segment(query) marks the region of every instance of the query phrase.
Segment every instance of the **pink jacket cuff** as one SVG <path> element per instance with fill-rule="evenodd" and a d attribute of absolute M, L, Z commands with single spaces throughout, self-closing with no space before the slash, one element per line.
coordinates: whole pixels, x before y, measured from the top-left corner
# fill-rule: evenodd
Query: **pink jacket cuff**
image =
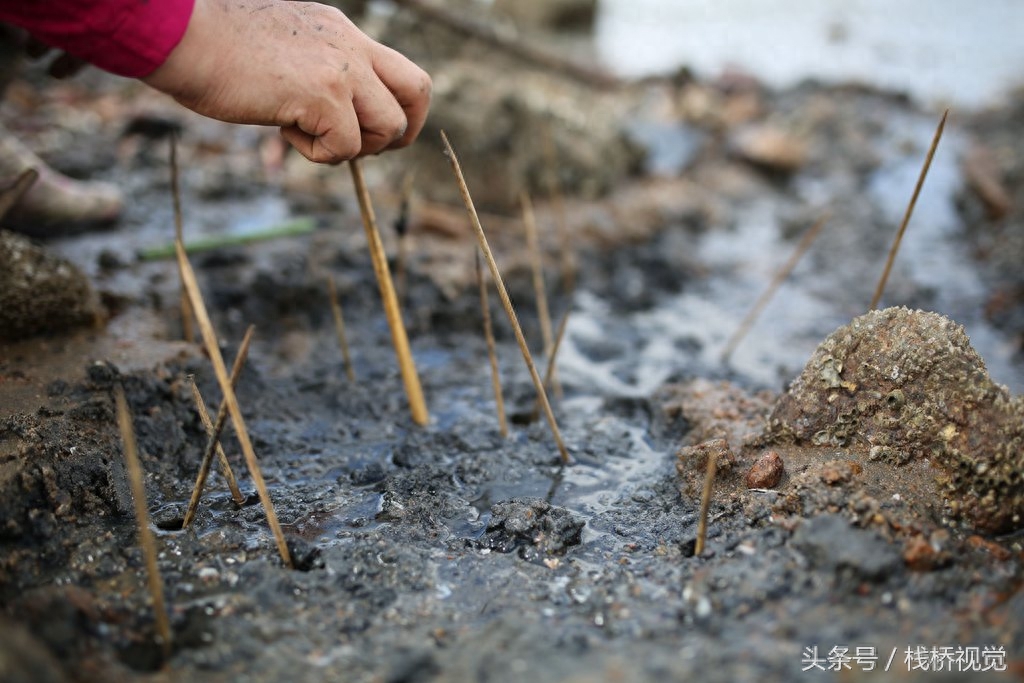
<path fill-rule="evenodd" d="M 164 62 L 183 37 L 191 15 L 195 0 L 0 0 L 0 20 L 24 28 L 39 41 L 89 62 L 100 68 L 118 75 L 135 78 L 147 76 Z"/>

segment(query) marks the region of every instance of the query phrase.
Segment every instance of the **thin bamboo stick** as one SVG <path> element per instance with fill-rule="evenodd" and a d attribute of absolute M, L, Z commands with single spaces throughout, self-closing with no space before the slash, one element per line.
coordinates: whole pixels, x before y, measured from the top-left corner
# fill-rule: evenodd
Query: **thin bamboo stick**
<path fill-rule="evenodd" d="M 808 229 L 784 266 L 776 273 L 772 280 L 752 307 L 726 345 L 720 357 L 722 363 L 727 363 L 732 354 L 742 339 L 746 336 L 756 320 L 782 284 L 789 276 L 806 252 L 817 238 L 828 219 L 827 215 L 822 217 Z"/>
<path fill-rule="evenodd" d="M 399 214 L 395 221 L 394 226 L 397 239 L 396 270 L 396 293 L 400 302 L 406 301 L 408 290 L 409 228 L 411 210 L 413 181 L 415 177 L 415 172 L 411 170 L 404 175 L 401 190 Z"/>
<path fill-rule="evenodd" d="M 949 111 L 947 108 L 942 116 L 935 133 L 901 224 L 890 250 L 882 275 L 876 287 L 869 310 L 875 310 L 882 296 L 896 256 L 925 180 L 938 145 L 942 135 Z"/>
<path fill-rule="evenodd" d="M 548 362 L 544 378 L 544 384 L 545 388 L 550 388 L 551 383 L 557 361 L 558 354 L 567 329 L 567 325 L 571 311 L 571 306 L 562 315 L 556 334 L 551 356 Z M 539 418 L 541 407 L 539 399 L 535 403 L 534 408 L 529 417 L 530 424 Z"/>
<path fill-rule="evenodd" d="M 355 383 L 356 379 L 347 338 L 343 312 L 337 293 L 334 278 L 329 275 L 327 281 L 330 303 L 337 336 L 343 359 L 347 378 L 350 383 Z"/>
<path fill-rule="evenodd" d="M 172 647 L 172 636 L 164 596 L 162 579 L 159 572 L 155 540 L 149 526 L 149 516 L 142 469 L 140 464 L 131 415 L 123 387 L 118 384 L 115 388 L 115 398 L 118 422 L 123 444 L 124 455 L 139 531 L 139 540 L 147 570 L 148 585 L 153 605 L 157 633 L 164 658 L 170 658 Z"/>
<path fill-rule="evenodd" d="M 571 292 L 575 290 L 577 271 L 576 257 L 571 234 L 568 225 L 568 220 L 564 198 L 558 176 L 558 162 L 551 122 L 547 121 L 542 128 L 543 150 L 548 172 L 547 185 L 550 198 L 555 208 L 555 225 L 560 245 L 560 255 L 562 282 L 564 292 Z"/>
<path fill-rule="evenodd" d="M 245 499 L 239 488 L 236 478 L 225 453 L 218 439 L 216 443 L 216 453 L 221 466 L 222 472 L 226 480 L 234 502 L 238 505 L 242 505 Z M 205 403 L 195 382 L 194 376 L 190 376 L 192 393 L 200 419 L 203 424 L 208 436 L 212 435 L 214 426 Z"/>
<path fill-rule="evenodd" d="M 217 342 L 217 338 L 203 301 L 201 292 L 181 241 L 177 241 L 177 257 L 181 276 L 194 312 L 198 320 L 201 334 L 212 363 L 230 415 L 249 470 L 264 508 L 268 523 L 274 536 L 280 554 L 285 565 L 289 568 L 293 567 L 290 553 L 252 446 L 244 420 L 233 389 Z"/>
<path fill-rule="evenodd" d="M 565 446 L 542 382 L 534 363 L 517 317 L 484 232 L 471 197 L 458 160 L 446 135 L 442 130 L 441 135 L 447 156 L 452 168 L 473 227 L 488 265 L 501 301 L 512 326 L 526 365 L 537 392 L 557 445 L 563 464 L 568 464 L 571 459 Z"/>
<path fill-rule="evenodd" d="M 33 185 L 39 177 L 39 172 L 34 168 L 26 168 L 16 179 L 14 184 L 4 190 L 0 195 L 0 219 L 2 219 L 17 203 Z"/>
<path fill-rule="evenodd" d="M 222 400 L 217 413 L 216 419 L 212 425 L 207 425 L 208 417 L 203 421 L 209 434 L 197 477 L 182 524 L 183 529 L 189 527 L 194 519 L 198 506 L 212 462 L 212 457 L 216 449 L 219 454 L 224 454 L 219 444 L 219 439 L 228 415 L 227 402 Z M 245 362 L 253 335 L 255 327 L 251 324 L 245 334 L 235 358 L 231 372 L 230 381 L 232 388 L 237 385 L 237 381 Z M 237 490 L 237 481 L 232 492 L 235 503 L 241 505 L 244 501 L 244 496 Z M 198 397 L 198 392 L 193 381 L 193 387 Z M 201 401 L 201 397 L 197 398 L 197 406 Z M 224 455 L 223 465 L 227 463 Z"/>
<path fill-rule="evenodd" d="M 419 378 L 409 345 L 408 339 L 394 287 L 391 279 L 386 256 L 369 195 L 358 159 L 351 159 L 349 164 L 359 204 L 374 271 L 377 279 L 399 365 L 413 420 L 420 425 L 425 425 L 430 421 Z"/>
<path fill-rule="evenodd" d="M 483 326 L 491 371 L 492 383 L 500 432 L 503 437 L 507 437 L 509 433 L 505 410 L 499 369 L 496 352 L 496 346 L 493 332 L 487 288 L 480 261 L 479 251 L 474 249 L 476 276 L 478 285 L 480 302 L 482 312 Z"/>
<path fill-rule="evenodd" d="M 521 195 L 521 203 L 527 244 L 531 265 L 533 286 L 544 348 L 544 355 L 548 362 L 549 370 L 555 367 L 551 362 L 554 342 L 551 319 L 543 273 L 543 265 L 537 230 L 537 226 L 529 194 L 524 191 Z M 561 397 L 561 388 L 557 380 L 557 375 L 551 370 L 551 380 L 545 380 L 545 387 L 554 391 L 557 397 Z"/>
<path fill-rule="evenodd" d="M 180 199 L 179 172 L 177 156 L 177 136 L 172 134 L 170 138 L 170 151 L 171 185 L 175 227 L 175 240 L 183 242 L 183 223 L 181 203 Z M 187 294 L 183 287 L 180 293 L 180 307 L 182 323 L 182 329 L 184 340 L 190 343 L 194 340 L 193 319 L 193 314 Z"/>
<path fill-rule="evenodd" d="M 712 494 L 713 485 L 717 470 L 717 452 L 712 450 L 708 455 L 707 468 L 705 480 L 702 495 L 700 513 L 697 536 L 694 552 L 695 556 L 699 556 L 704 551 L 706 540 L 708 516 Z"/>

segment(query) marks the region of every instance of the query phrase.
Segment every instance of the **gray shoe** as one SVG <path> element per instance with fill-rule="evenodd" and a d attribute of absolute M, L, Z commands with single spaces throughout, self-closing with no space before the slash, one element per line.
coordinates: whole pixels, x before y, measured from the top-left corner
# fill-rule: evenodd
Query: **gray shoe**
<path fill-rule="evenodd" d="M 112 225 L 120 217 L 123 207 L 123 195 L 117 187 L 107 182 L 75 180 L 57 172 L 15 138 L 13 134 L 0 126 L 0 187 L 10 186 L 22 172 L 29 168 L 35 168 L 40 175 L 32 186 L 0 221 L 0 227 L 36 237 L 48 237 L 72 234 Z"/>

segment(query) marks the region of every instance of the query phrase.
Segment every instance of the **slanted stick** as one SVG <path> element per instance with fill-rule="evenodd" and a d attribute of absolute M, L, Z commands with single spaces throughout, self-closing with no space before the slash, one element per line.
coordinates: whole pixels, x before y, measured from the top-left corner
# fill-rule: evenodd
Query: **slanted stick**
<path fill-rule="evenodd" d="M 488 265 L 501 301 L 512 326 L 526 365 L 537 392 L 564 465 L 570 463 L 570 456 L 565 446 L 542 382 L 534 363 L 513 306 L 504 284 L 481 224 L 457 158 L 445 133 L 442 130 L 441 135 L 447 156 L 452 168 L 473 227 Z"/>
<path fill-rule="evenodd" d="M 353 158 L 349 164 L 359 204 L 374 271 L 378 282 L 385 311 L 410 407 L 413 421 L 420 425 L 425 425 L 430 421 L 419 378 L 411 352 L 406 331 L 388 265 L 385 251 L 359 161 Z"/>
<path fill-rule="evenodd" d="M 789 276 L 804 255 L 819 235 L 821 230 L 827 221 L 828 216 L 823 216 L 805 232 L 799 243 L 784 266 L 780 269 L 747 314 L 736 331 L 728 342 L 720 357 L 722 363 L 726 364 L 740 342 L 747 334 L 763 310 L 774 296 L 778 289 Z"/>
<path fill-rule="evenodd" d="M 544 379 L 544 386 L 548 387 L 552 384 L 552 379 L 555 373 L 557 358 L 567 327 L 568 320 L 571 312 L 571 307 L 566 309 L 561 319 L 556 333 L 555 338 Z"/>
<path fill-rule="evenodd" d="M 911 217 L 938 145 L 943 133 L 949 110 L 945 109 L 935 133 L 901 224 L 893 243 L 890 249 L 883 273 L 877 285 L 869 310 L 875 310 L 882 296 L 892 267 L 908 224 Z"/>
<path fill-rule="evenodd" d="M 175 226 L 175 240 L 183 242 L 183 221 L 180 197 L 179 178 L 179 172 L 177 158 L 177 136 L 172 134 L 170 140 L 171 187 Z M 192 342 L 194 338 L 193 322 L 193 315 L 188 296 L 183 285 L 180 294 L 180 305 L 183 337 L 188 342 Z"/>
<path fill-rule="evenodd" d="M 197 477 L 183 521 L 182 527 L 187 528 L 194 519 L 211 465 L 214 452 L 223 453 L 218 442 L 228 415 L 227 402 L 222 400 L 215 420 L 212 425 L 207 425 L 207 420 L 203 420 L 208 433 L 208 438 Z M 237 385 L 237 381 L 245 362 L 255 327 L 250 325 L 244 336 L 234 361 L 230 378 L 232 389 Z M 237 481 L 231 493 L 236 503 L 240 505 L 244 502 L 244 498 L 237 489 Z M 197 407 L 200 403 L 201 399 L 193 381 L 193 387 L 197 397 Z M 226 456 L 221 464 L 227 465 Z"/>
<path fill-rule="evenodd" d="M 172 644 L 172 636 L 163 593 L 163 584 L 157 563 L 157 553 L 155 541 L 149 526 L 149 517 L 142 469 L 139 459 L 131 415 L 122 385 L 118 385 L 114 388 L 118 422 L 123 444 L 126 466 L 133 498 L 139 533 L 139 540 L 147 570 L 148 585 L 153 605 L 157 633 L 164 658 L 170 658 Z"/>
<path fill-rule="evenodd" d="M 706 539 L 708 515 L 715 476 L 717 471 L 717 453 L 711 452 L 708 456 L 706 475 L 702 495 L 701 504 L 696 543 L 695 544 L 694 555 L 699 556 L 704 550 Z"/>
<path fill-rule="evenodd" d="M 487 288 L 480 261 L 479 251 L 474 249 L 476 275 L 482 312 L 483 326 L 491 372 L 492 381 L 500 432 L 503 437 L 508 437 L 508 427 L 505 410 L 499 368 L 496 353 L 496 346 L 493 332 Z"/>
<path fill-rule="evenodd" d="M 233 499 L 237 505 L 242 505 L 245 499 L 240 490 L 232 468 L 218 439 L 216 443 L 216 453 Z M 204 401 L 193 376 L 190 376 L 192 393 L 200 419 L 203 424 L 208 436 L 212 435 L 214 426 Z M 201 487 L 197 487 L 197 491 L 201 492 Z"/>
<path fill-rule="evenodd" d="M 222 391 L 223 399 L 229 413 L 248 468 L 264 508 L 268 523 L 275 538 L 279 552 L 285 565 L 289 568 L 293 567 L 291 556 L 251 443 L 248 432 L 221 354 L 214 329 L 210 320 L 197 282 L 181 241 L 176 242 L 178 263 L 181 276 L 197 319 L 202 337 Z"/>
<path fill-rule="evenodd" d="M 17 177 L 14 183 L 0 194 L 0 218 L 3 218 L 17 203 L 25 193 L 29 190 L 39 177 L 39 172 L 34 168 L 27 168 Z"/>
<path fill-rule="evenodd" d="M 558 329 L 556 333 L 551 355 L 549 359 L 544 378 L 544 384 L 545 388 L 550 388 L 552 377 L 554 374 L 558 353 L 566 331 L 569 317 L 571 311 L 571 307 L 566 309 L 560 321 Z M 539 398 L 529 417 L 530 424 L 539 418 L 541 408 Z"/>
<path fill-rule="evenodd" d="M 524 191 L 521 195 L 521 201 L 526 238 L 531 263 L 533 286 L 544 348 L 544 355 L 548 362 L 548 367 L 551 372 L 551 380 L 545 379 L 545 387 L 552 389 L 557 396 L 561 397 L 561 389 L 556 376 L 551 369 L 555 366 L 551 362 L 554 342 L 549 308 L 543 274 L 543 267 L 535 217 L 529 195 Z"/>
<path fill-rule="evenodd" d="M 330 303 L 335 325 L 336 332 L 344 363 L 347 378 L 350 383 L 354 383 L 356 379 L 347 339 L 346 330 L 342 308 L 337 293 L 334 278 L 329 275 L 327 281 Z"/>

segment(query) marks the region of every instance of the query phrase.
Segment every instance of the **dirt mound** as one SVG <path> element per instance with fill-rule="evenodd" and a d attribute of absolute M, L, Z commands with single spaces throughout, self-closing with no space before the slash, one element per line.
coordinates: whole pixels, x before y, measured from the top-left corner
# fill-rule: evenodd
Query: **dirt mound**
<path fill-rule="evenodd" d="M 802 373 L 773 409 L 763 441 L 868 450 L 869 458 L 899 465 L 926 458 L 938 466 L 937 480 L 949 498 L 950 512 L 963 516 L 979 530 L 1004 533 L 1021 527 L 1024 514 L 1024 486 L 1020 480 L 1024 465 L 1024 402 L 991 380 L 979 355 L 974 351 L 962 327 L 940 314 L 897 308 L 869 312 L 836 331 L 820 345 Z"/>

